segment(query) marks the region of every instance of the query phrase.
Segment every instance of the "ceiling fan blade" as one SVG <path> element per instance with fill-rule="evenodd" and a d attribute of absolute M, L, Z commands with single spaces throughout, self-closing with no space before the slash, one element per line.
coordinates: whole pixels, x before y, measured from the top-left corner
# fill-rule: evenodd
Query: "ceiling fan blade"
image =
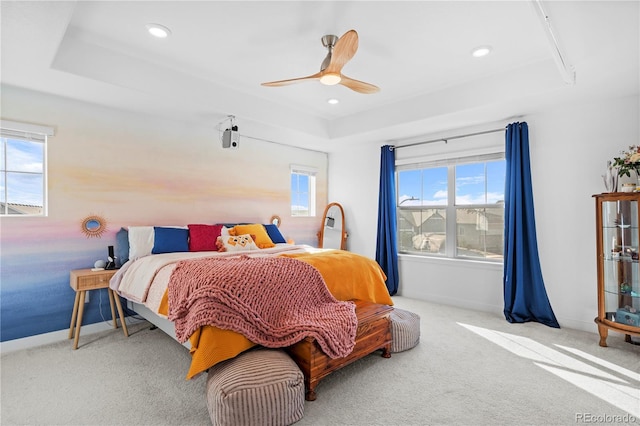
<path fill-rule="evenodd" d="M 317 73 L 309 76 L 291 79 L 282 80 L 269 82 L 261 83 L 262 86 L 266 86 L 273 87 L 282 86 L 296 83 L 309 80 L 318 80 L 322 75 L 322 71 Z"/>
<path fill-rule="evenodd" d="M 334 73 L 339 74 L 344 65 L 354 56 L 358 48 L 358 33 L 354 30 L 350 30 L 343 35 L 343 36 L 339 38 L 334 47 L 332 53 L 331 60 L 328 66 L 324 71 L 327 73 Z"/>
<path fill-rule="evenodd" d="M 341 79 L 339 83 L 340 84 L 350 89 L 359 93 L 368 94 L 377 93 L 380 89 L 376 86 L 372 84 L 353 79 L 343 75 L 341 75 Z"/>
<path fill-rule="evenodd" d="M 263 86 L 282 86 L 309 80 L 319 80 L 322 84 L 332 86 L 330 85 L 340 84 L 356 92 L 366 94 L 370 94 L 379 92 L 379 88 L 372 84 L 353 79 L 343 75 L 341 71 L 344 65 L 353 58 L 358 48 L 358 33 L 354 30 L 348 30 L 342 37 L 338 38 L 334 35 L 324 35 L 321 40 L 323 45 L 328 48 L 329 52 L 321 66 L 321 71 L 315 74 L 305 77 L 283 80 L 262 83 Z"/>

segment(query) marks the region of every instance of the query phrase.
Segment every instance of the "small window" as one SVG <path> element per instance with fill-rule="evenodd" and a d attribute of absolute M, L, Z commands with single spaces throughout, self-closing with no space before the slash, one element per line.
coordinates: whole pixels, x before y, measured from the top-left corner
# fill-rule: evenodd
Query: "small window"
<path fill-rule="evenodd" d="M 316 197 L 316 169 L 303 166 L 291 166 L 291 216 L 315 217 L 316 205 L 315 201 Z"/>
<path fill-rule="evenodd" d="M 0 122 L 0 216 L 19 215 L 42 216 L 46 214 L 46 148 L 47 136 L 54 134 L 52 129 L 40 126 L 4 121 Z"/>

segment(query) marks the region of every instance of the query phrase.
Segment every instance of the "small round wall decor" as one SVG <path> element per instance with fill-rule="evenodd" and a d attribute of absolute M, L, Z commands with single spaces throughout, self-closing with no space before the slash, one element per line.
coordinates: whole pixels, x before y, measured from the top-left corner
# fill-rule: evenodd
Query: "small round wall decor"
<path fill-rule="evenodd" d="M 89 238 L 93 237 L 100 238 L 107 228 L 106 225 L 106 221 L 103 217 L 95 215 L 90 215 L 82 220 L 81 225 L 81 229 L 84 234 Z"/>

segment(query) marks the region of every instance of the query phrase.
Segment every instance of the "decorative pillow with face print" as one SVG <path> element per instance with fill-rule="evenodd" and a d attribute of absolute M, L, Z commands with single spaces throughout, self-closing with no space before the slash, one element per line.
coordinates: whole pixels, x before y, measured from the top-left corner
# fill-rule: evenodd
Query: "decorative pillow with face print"
<path fill-rule="evenodd" d="M 242 251 L 255 250 L 259 250 L 252 237 L 250 234 L 244 234 L 235 236 L 231 235 L 218 237 L 218 251 L 229 252 Z"/>

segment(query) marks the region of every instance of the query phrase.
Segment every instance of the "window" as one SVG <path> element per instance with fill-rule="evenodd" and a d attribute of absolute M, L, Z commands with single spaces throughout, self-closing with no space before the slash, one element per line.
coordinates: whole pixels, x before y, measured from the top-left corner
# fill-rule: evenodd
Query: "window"
<path fill-rule="evenodd" d="M 316 209 L 316 169 L 303 166 L 295 166 L 291 165 L 291 216 L 307 216 L 314 217 Z"/>
<path fill-rule="evenodd" d="M 437 256 L 501 261 L 503 256 L 504 212 L 504 196 L 506 165 L 503 153 L 442 160 L 430 163 L 408 164 L 397 168 L 397 190 L 398 250 L 403 253 Z"/>
<path fill-rule="evenodd" d="M 0 124 L 0 215 L 4 216 L 15 215 L 27 215 L 42 216 L 46 214 L 46 148 L 47 136 L 54 134 L 51 128 L 2 120 Z"/>

